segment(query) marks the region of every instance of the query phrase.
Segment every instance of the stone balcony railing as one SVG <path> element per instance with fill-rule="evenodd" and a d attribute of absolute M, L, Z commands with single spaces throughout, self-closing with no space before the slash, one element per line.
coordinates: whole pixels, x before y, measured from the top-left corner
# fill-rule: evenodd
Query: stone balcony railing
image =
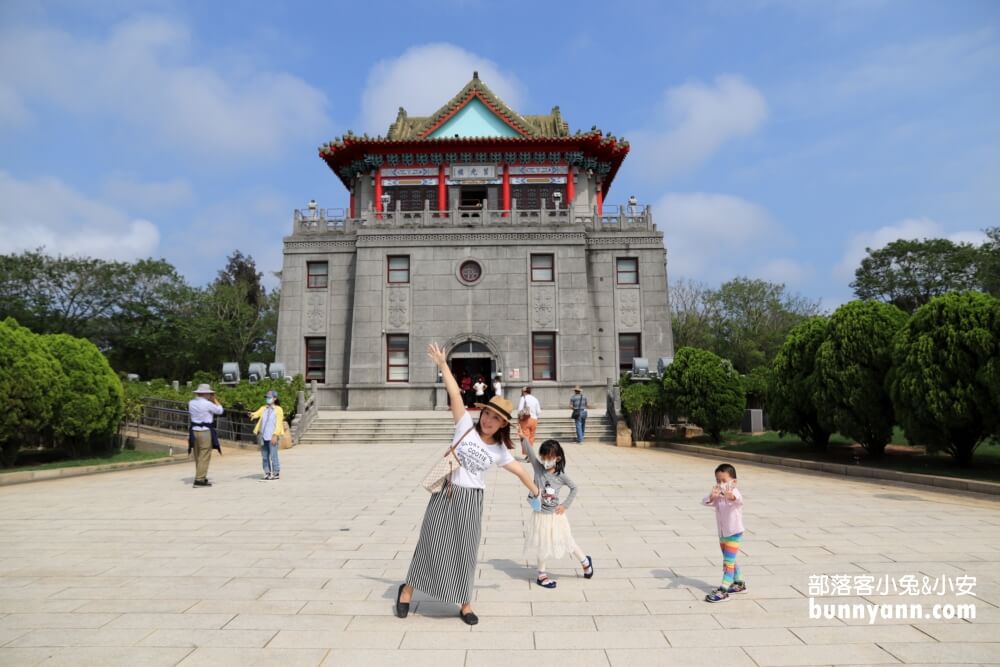
<path fill-rule="evenodd" d="M 508 210 L 493 210 L 486 208 L 467 209 L 402 211 L 398 208 L 384 212 L 362 211 L 360 217 L 350 217 L 345 209 L 325 208 L 295 209 L 292 235 L 323 233 L 353 234 L 360 229 L 406 228 L 486 227 L 491 228 L 535 226 L 578 226 L 593 232 L 657 231 L 649 206 L 618 207 L 609 205 L 599 216 L 594 207 L 575 207 L 571 210 L 554 208 L 532 209 L 519 209 L 515 206 Z"/>

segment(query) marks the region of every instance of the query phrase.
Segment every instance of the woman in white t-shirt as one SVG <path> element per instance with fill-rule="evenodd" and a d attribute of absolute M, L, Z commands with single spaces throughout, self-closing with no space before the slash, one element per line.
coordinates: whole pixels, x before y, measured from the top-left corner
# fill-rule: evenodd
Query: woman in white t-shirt
<path fill-rule="evenodd" d="M 476 403 L 481 410 L 479 421 L 474 425 L 462 402 L 461 391 L 447 363 L 445 350 L 432 342 L 428 347 L 428 354 L 439 370 L 446 387 L 455 424 L 455 455 L 461 465 L 453 472 L 446 489 L 432 495 L 425 511 L 419 539 L 404 583 L 399 586 L 395 607 L 395 614 L 402 619 L 407 616 L 414 589 L 437 599 L 462 605 L 459 616 L 467 625 L 476 625 L 479 619 L 470 608 L 482 526 L 483 500 L 486 472 L 495 464 L 518 477 L 530 492 L 533 505 L 540 505 L 537 486 L 525 469 L 516 462 L 510 452 L 513 446 L 510 435 L 512 403 L 500 397 L 494 397 L 487 403 Z"/>
<path fill-rule="evenodd" d="M 476 401 L 482 403 L 485 398 L 485 394 L 487 387 L 483 377 L 480 376 L 477 381 L 473 386 L 474 391 L 476 396 Z"/>

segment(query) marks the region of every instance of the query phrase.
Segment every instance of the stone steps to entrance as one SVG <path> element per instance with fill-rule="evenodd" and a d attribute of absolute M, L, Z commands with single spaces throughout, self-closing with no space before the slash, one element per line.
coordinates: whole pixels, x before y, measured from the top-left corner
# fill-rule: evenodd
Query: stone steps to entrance
<path fill-rule="evenodd" d="M 384 443 L 433 442 L 448 442 L 453 436 L 453 425 L 449 412 L 338 412 L 323 411 L 316 417 L 306 433 L 300 439 L 300 445 L 324 445 L 376 441 Z M 536 444 L 546 439 L 554 438 L 566 443 L 575 441 L 575 425 L 568 413 L 561 412 L 550 416 L 543 415 L 536 436 Z M 591 412 L 587 425 L 585 443 L 613 443 L 615 439 L 614 431 L 603 413 L 597 414 Z M 516 428 L 513 436 L 517 439 Z"/>

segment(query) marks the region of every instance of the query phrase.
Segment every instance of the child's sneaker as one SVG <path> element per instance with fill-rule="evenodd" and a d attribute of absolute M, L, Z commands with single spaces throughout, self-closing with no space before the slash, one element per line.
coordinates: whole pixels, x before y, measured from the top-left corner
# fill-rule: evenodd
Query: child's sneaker
<path fill-rule="evenodd" d="M 714 603 L 723 601 L 727 600 L 729 596 L 726 590 L 720 587 L 707 595 L 706 594 L 705 601 L 707 602 Z"/>
<path fill-rule="evenodd" d="M 747 587 L 744 581 L 736 581 L 728 588 L 727 593 L 731 594 L 738 593 L 743 593 L 747 591 Z"/>

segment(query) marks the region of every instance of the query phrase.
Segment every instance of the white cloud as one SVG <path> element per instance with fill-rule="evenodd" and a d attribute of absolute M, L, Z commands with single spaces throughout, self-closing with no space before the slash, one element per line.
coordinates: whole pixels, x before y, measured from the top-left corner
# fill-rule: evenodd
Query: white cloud
<path fill-rule="evenodd" d="M 409 115 L 418 116 L 431 114 L 456 94 L 472 77 L 473 71 L 478 71 L 481 80 L 508 105 L 519 113 L 528 113 L 519 108 L 522 101 L 521 85 L 513 74 L 502 71 L 499 66 L 487 59 L 448 43 L 436 43 L 412 47 L 396 58 L 381 61 L 372 67 L 361 100 L 361 123 L 365 132 L 384 135 L 395 118 L 399 107 L 404 107 Z"/>
<path fill-rule="evenodd" d="M 131 218 L 122 211 L 88 198 L 56 179 L 48 178 L 31 181 L 19 180 L 0 170 L 0 253 L 11 253 L 43 247 L 50 254 L 91 256 L 105 259 L 132 260 L 156 254 L 159 243 L 159 232 L 156 226 L 147 220 Z"/>
<path fill-rule="evenodd" d="M 43 105 L 74 113 L 121 119 L 142 135 L 142 141 L 172 150 L 227 159 L 271 157 L 290 139 L 320 136 L 328 127 L 325 94 L 297 77 L 282 72 L 226 71 L 198 62 L 192 54 L 192 36 L 185 25 L 166 18 L 146 17 L 119 22 L 104 39 L 87 39 L 59 29 L 7 26 L 0 35 L 0 131 L 20 119 L 17 111 Z"/>
<path fill-rule="evenodd" d="M 747 271 L 742 269 L 754 259 L 755 253 L 760 253 L 773 243 L 778 227 L 766 209 L 742 198 L 718 193 L 672 193 L 663 197 L 654 208 L 655 216 L 664 232 L 668 256 L 668 270 L 672 280 L 681 277 L 717 283 Z"/>
<path fill-rule="evenodd" d="M 145 211 L 170 209 L 189 204 L 194 200 L 194 193 L 190 184 L 185 180 L 177 178 L 164 181 L 141 182 L 132 175 L 116 173 L 106 179 L 103 188 L 104 199 L 133 210 L 137 209 Z"/>
<path fill-rule="evenodd" d="M 855 271 L 867 254 L 866 248 L 879 249 L 896 240 L 921 240 L 927 238 L 946 238 L 957 243 L 971 243 L 977 245 L 985 241 L 986 237 L 982 232 L 972 231 L 962 231 L 947 233 L 942 224 L 928 218 L 909 218 L 890 225 L 883 226 L 873 231 L 856 234 L 851 237 L 841 259 L 834 268 L 834 276 L 845 281 L 853 280 Z"/>
<path fill-rule="evenodd" d="M 712 85 L 689 83 L 669 89 L 664 94 L 655 118 L 648 129 L 630 132 L 626 135 L 633 147 L 633 160 L 640 169 L 641 176 L 649 180 L 661 180 L 695 168 L 710 159 L 726 142 L 753 134 L 768 118 L 768 106 L 762 92 L 740 77 L 728 75 L 717 77 Z"/>

